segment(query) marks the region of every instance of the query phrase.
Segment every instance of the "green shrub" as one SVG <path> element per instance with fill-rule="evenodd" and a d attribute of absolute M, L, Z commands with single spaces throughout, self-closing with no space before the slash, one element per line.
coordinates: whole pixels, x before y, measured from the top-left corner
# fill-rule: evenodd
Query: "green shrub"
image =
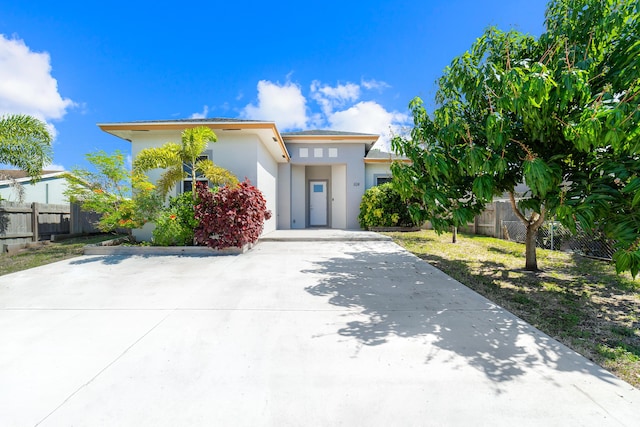
<path fill-rule="evenodd" d="M 358 218 L 361 228 L 366 229 L 373 227 L 414 226 L 415 222 L 412 219 L 407 206 L 397 191 L 393 188 L 391 183 L 384 183 L 384 184 L 373 187 L 365 191 L 360 206 L 360 213 Z"/>
<path fill-rule="evenodd" d="M 161 212 L 156 220 L 156 227 L 153 232 L 153 244 L 159 246 L 182 246 L 193 245 L 194 241 L 194 230 L 198 226 L 198 222 L 195 217 L 194 202 L 193 196 L 191 192 L 186 192 L 178 196 L 171 198 L 169 206 Z"/>

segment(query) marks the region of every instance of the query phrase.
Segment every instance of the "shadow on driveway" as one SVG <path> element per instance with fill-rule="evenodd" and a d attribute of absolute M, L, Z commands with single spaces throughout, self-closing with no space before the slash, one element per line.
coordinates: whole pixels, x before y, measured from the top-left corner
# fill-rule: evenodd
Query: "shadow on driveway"
<path fill-rule="evenodd" d="M 558 342 L 467 288 L 435 268 L 403 250 L 389 253 L 353 252 L 316 263 L 314 268 L 303 272 L 324 276 L 317 285 L 306 288 L 307 293 L 320 297 L 328 297 L 329 304 L 353 310 L 366 319 L 350 321 L 337 331 L 341 336 L 354 338 L 367 347 L 384 345 L 393 337 L 424 338 L 425 343 L 458 355 L 494 382 L 510 381 L 541 365 L 559 371 L 590 373 L 610 383 L 614 377 Z M 447 363 L 454 369 L 461 360 L 449 356 Z M 428 357 L 425 363 L 429 363 L 433 357 Z"/>

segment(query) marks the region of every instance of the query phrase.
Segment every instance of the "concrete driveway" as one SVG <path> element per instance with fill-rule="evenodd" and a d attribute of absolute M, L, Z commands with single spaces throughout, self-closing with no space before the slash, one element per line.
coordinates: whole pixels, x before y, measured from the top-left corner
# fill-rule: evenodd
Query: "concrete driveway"
<path fill-rule="evenodd" d="M 86 256 L 0 277 L 0 426 L 330 426 L 468 426 L 639 425 L 640 392 L 388 241 L 263 242 L 247 254 L 237 256 L 199 257 Z"/>

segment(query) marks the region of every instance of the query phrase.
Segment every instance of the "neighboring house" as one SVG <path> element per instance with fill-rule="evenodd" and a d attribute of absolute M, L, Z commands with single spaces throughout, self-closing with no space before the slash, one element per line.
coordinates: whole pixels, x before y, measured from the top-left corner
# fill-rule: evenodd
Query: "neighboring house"
<path fill-rule="evenodd" d="M 67 183 L 63 176 L 64 171 L 42 171 L 41 178 L 38 182 L 32 184 L 31 179 L 26 172 L 19 170 L 0 170 L 0 200 L 18 201 L 18 195 L 15 188 L 13 188 L 11 180 L 6 178 L 9 177 L 21 184 L 24 190 L 24 203 L 30 203 L 34 202 L 46 204 L 68 204 L 69 202 L 63 193 L 66 188 Z"/>
<path fill-rule="evenodd" d="M 229 170 L 241 180 L 248 178 L 252 184 L 261 190 L 273 215 L 263 228 L 265 233 L 278 229 L 302 229 L 312 227 L 322 227 L 342 229 L 357 229 L 360 202 L 364 191 L 368 188 L 390 178 L 391 154 L 371 149 L 380 135 L 322 130 L 280 133 L 274 122 L 234 119 L 196 119 L 115 123 L 99 123 L 99 127 L 106 132 L 131 142 L 133 159 L 144 148 L 160 146 L 170 141 L 179 143 L 183 129 L 198 126 L 206 126 L 215 131 L 219 142 L 211 143 L 204 154 L 216 164 Z M 149 176 L 152 181 L 158 180 L 161 171 L 151 171 Z M 148 233 L 137 232 L 136 237 L 145 239 L 149 237 Z M 184 190 L 184 186 L 175 189 L 174 195 Z"/>

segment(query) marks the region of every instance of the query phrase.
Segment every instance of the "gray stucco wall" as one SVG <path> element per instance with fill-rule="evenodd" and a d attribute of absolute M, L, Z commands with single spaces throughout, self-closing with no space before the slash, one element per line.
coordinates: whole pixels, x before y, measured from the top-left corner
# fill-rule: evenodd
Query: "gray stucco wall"
<path fill-rule="evenodd" d="M 333 177 L 344 176 L 345 181 L 345 194 L 346 200 L 345 205 L 346 215 L 345 228 L 352 229 L 359 229 L 358 219 L 360 202 L 365 189 L 365 167 L 364 163 L 365 147 L 363 143 L 344 143 L 334 144 L 328 143 L 287 143 L 287 148 L 291 156 L 292 170 L 291 178 L 292 204 L 291 208 L 292 216 L 292 228 L 301 228 L 299 219 L 303 214 L 306 225 L 306 211 L 307 197 L 301 198 L 306 192 L 307 183 L 310 178 L 308 168 L 306 174 L 303 166 L 319 166 L 346 165 L 346 174 L 338 173 Z M 331 181 L 332 175 L 330 169 L 327 174 L 330 188 L 335 184 Z"/>
<path fill-rule="evenodd" d="M 305 165 L 291 165 L 291 229 L 297 229 L 306 228 L 306 207 L 307 203 L 306 198 L 306 190 Z"/>

